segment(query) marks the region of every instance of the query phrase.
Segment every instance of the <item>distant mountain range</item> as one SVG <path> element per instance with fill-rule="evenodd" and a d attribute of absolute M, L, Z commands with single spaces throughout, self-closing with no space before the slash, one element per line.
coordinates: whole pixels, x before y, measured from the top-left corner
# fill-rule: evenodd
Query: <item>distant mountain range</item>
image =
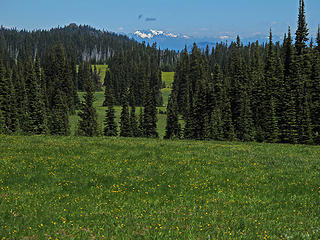
<path fill-rule="evenodd" d="M 162 30 L 157 30 L 152 29 L 148 30 L 138 30 L 133 33 L 127 34 L 126 35 L 131 38 L 139 42 L 145 42 L 151 44 L 156 43 L 162 49 L 182 50 L 186 44 L 190 50 L 194 42 L 201 48 L 205 48 L 208 44 L 210 48 L 217 43 L 224 42 L 228 42 L 235 41 L 236 36 L 224 35 L 217 37 L 195 37 L 188 35 L 184 34 L 167 32 Z M 264 34 L 255 34 L 249 37 L 243 38 L 240 37 L 242 42 L 245 44 L 249 42 L 254 42 L 258 40 L 260 43 L 268 41 L 268 33 Z M 274 35 L 273 37 L 274 42 L 281 40 L 281 37 Z"/>

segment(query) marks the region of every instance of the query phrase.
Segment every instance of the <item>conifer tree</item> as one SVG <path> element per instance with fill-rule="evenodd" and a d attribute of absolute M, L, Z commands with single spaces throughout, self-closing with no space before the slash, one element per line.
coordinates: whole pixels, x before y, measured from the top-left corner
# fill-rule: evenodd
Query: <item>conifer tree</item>
<path fill-rule="evenodd" d="M 277 79 L 276 66 L 275 58 L 274 54 L 272 38 L 272 32 L 270 29 L 269 41 L 265 69 L 265 79 L 266 87 L 265 92 L 266 90 L 264 102 L 262 104 L 264 108 L 265 114 L 263 121 L 266 141 L 271 142 L 278 142 L 278 134 L 279 132 L 278 128 L 278 124 L 276 102 L 280 97 L 276 94 L 280 89 L 279 79 Z"/>
<path fill-rule="evenodd" d="M 296 40 L 295 45 L 297 52 L 298 55 L 302 55 L 303 53 L 303 49 L 306 48 L 306 43 L 308 40 L 308 31 L 305 14 L 305 7 L 304 0 L 299 0 L 299 6 L 298 23 L 298 27 L 296 31 Z"/>
<path fill-rule="evenodd" d="M 9 133 L 7 116 L 5 116 L 9 114 L 8 106 L 8 102 L 9 92 L 8 83 L 6 80 L 5 68 L 4 67 L 1 58 L 0 60 L 0 101 L 1 123 L 1 129 L 2 133 Z"/>
<path fill-rule="evenodd" d="M 34 66 L 30 56 L 27 56 L 26 62 L 25 73 L 26 94 L 27 96 L 27 118 L 25 126 L 26 127 L 25 132 L 33 134 L 43 134 L 47 133 L 48 129 L 48 122 L 45 105 L 40 87 L 40 81 L 37 77 L 35 70 L 36 67 L 40 67 L 37 65 Z"/>
<path fill-rule="evenodd" d="M 89 74 L 85 80 L 85 86 L 86 92 L 84 96 L 84 100 L 81 105 L 80 110 L 78 114 L 80 118 L 78 122 L 78 124 L 77 135 L 84 136 L 90 136 L 88 137 L 98 136 L 100 133 L 98 125 L 97 116 L 96 110 L 93 105 L 95 98 L 94 100 L 94 95 L 93 82 Z"/>
<path fill-rule="evenodd" d="M 107 103 L 106 103 L 108 107 L 106 111 L 106 114 L 104 124 L 105 122 L 104 135 L 107 136 L 117 136 L 117 125 L 115 121 L 116 116 L 115 118 L 114 102 L 114 98 L 112 93 L 112 89 L 108 87 L 107 89 L 106 87 L 107 95 Z"/>
<path fill-rule="evenodd" d="M 181 136 L 181 126 L 179 122 L 179 120 L 177 108 L 177 101 L 175 93 L 176 92 L 172 92 L 170 96 L 168 101 L 167 112 L 167 119 L 166 130 L 164 138 L 167 139 L 179 139 Z"/>
<path fill-rule="evenodd" d="M 312 101 L 310 112 L 313 129 L 313 135 L 314 141 L 316 144 L 320 144 L 320 93 L 320 51 L 315 51 L 313 55 L 312 66 L 312 71 L 311 80 L 312 84 L 311 99 L 311 103 Z"/>
<path fill-rule="evenodd" d="M 320 25 L 318 25 L 317 38 L 316 39 L 317 45 L 315 49 L 320 53 Z"/>
<path fill-rule="evenodd" d="M 18 58 L 17 62 L 18 63 L 13 65 L 12 74 L 12 80 L 14 87 L 16 102 L 17 113 L 19 124 L 19 128 L 22 132 L 23 131 L 25 130 L 25 126 L 27 109 L 27 98 L 25 84 L 25 80 L 23 76 L 23 67 L 20 59 Z"/>
<path fill-rule="evenodd" d="M 139 120 L 138 128 L 139 130 L 139 136 L 144 136 L 144 114 L 143 109 L 144 108 L 140 107 Z"/>
<path fill-rule="evenodd" d="M 148 86 L 150 86 L 148 81 L 146 82 L 148 82 L 146 86 L 146 94 L 144 106 L 143 121 L 143 135 L 144 137 L 157 138 L 158 136 L 157 129 L 156 131 L 157 125 L 157 116 L 156 101 L 154 91 Z"/>
<path fill-rule="evenodd" d="M 0 111 L 0 135 L 5 133 L 5 121 L 1 108 Z"/>
<path fill-rule="evenodd" d="M 57 89 L 55 96 L 53 100 L 53 107 L 50 114 L 49 123 L 50 134 L 55 135 L 62 135 L 66 136 L 70 135 L 71 131 L 70 130 L 69 117 L 68 108 L 67 104 L 65 100 L 66 98 L 61 90 Z"/>
<path fill-rule="evenodd" d="M 7 96 L 5 101 L 6 103 L 5 110 L 6 108 L 5 115 L 5 120 L 7 128 L 9 132 L 7 133 L 13 133 L 17 131 L 18 127 L 18 121 L 16 97 L 13 84 L 12 81 L 12 77 L 11 70 L 9 66 L 7 66 L 5 75 L 6 85 Z"/>
<path fill-rule="evenodd" d="M 130 118 L 130 124 L 132 132 L 132 136 L 135 137 L 139 137 L 141 135 L 138 124 L 135 113 L 136 109 L 134 102 L 134 100 L 131 105 Z"/>
<path fill-rule="evenodd" d="M 226 90 L 224 90 L 223 97 L 223 99 L 221 109 L 222 114 L 223 130 L 223 135 L 225 140 L 232 141 L 236 139 L 235 131 L 234 128 L 232 120 L 232 116 L 231 107 L 230 101 L 227 95 Z"/>
<path fill-rule="evenodd" d="M 284 111 L 282 117 L 279 121 L 280 136 L 281 142 L 288 143 L 296 143 L 298 139 L 296 112 L 296 96 L 295 91 L 296 87 L 295 74 L 294 74 L 296 69 L 295 62 L 295 52 L 292 43 L 290 28 L 288 30 L 288 36 L 284 40 L 284 89 L 285 89 L 284 94 L 284 98 L 287 100 L 283 102 L 285 106 L 283 107 Z"/>
<path fill-rule="evenodd" d="M 129 112 L 128 94 L 128 90 L 127 90 L 123 92 L 122 101 L 122 108 L 120 120 L 120 136 L 125 137 L 130 137 L 132 136 L 132 132 L 130 123 Z"/>
<path fill-rule="evenodd" d="M 212 113 L 211 117 L 210 128 L 210 137 L 211 139 L 221 141 L 225 139 L 223 126 L 224 128 L 224 123 L 222 117 L 222 113 L 220 109 L 220 107 L 216 107 Z"/>

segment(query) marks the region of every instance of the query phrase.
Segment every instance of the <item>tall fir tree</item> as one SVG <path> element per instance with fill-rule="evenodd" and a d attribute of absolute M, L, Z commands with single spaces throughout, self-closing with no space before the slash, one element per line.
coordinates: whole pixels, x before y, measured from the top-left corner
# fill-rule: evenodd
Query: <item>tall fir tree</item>
<path fill-rule="evenodd" d="M 115 121 L 115 116 L 114 103 L 114 99 L 112 91 L 112 88 L 108 88 L 106 89 L 108 98 L 106 99 L 107 101 L 107 105 L 106 114 L 104 122 L 105 124 L 104 131 L 104 135 L 107 136 L 117 136 L 117 125 Z"/>
<path fill-rule="evenodd" d="M 24 129 L 27 133 L 34 134 L 44 134 L 48 132 L 48 122 L 46 110 L 45 105 L 40 86 L 40 79 L 37 79 L 37 75 L 34 69 L 40 65 L 34 65 L 30 55 L 26 58 L 25 74 L 25 78 L 27 101 L 27 114 L 26 129 Z M 41 70 L 37 69 L 37 73 Z"/>
<path fill-rule="evenodd" d="M 125 137 L 131 137 L 132 135 L 132 131 L 130 123 L 129 113 L 129 109 L 128 92 L 128 88 L 127 90 L 123 92 L 122 101 L 122 108 L 120 120 L 120 136 Z"/>
<path fill-rule="evenodd" d="M 167 112 L 167 119 L 166 130 L 164 138 L 167 139 L 179 139 L 181 136 L 181 126 L 179 122 L 178 109 L 177 103 L 177 99 L 175 93 L 176 92 L 172 92 L 170 96 L 168 101 Z"/>
<path fill-rule="evenodd" d="M 78 114 L 80 118 L 78 122 L 77 133 L 77 135 L 83 136 L 87 136 L 91 137 L 100 135 L 100 131 L 99 129 L 96 110 L 93 105 L 93 104 L 95 100 L 94 95 L 93 82 L 90 76 L 89 74 L 85 80 L 84 86 L 85 85 L 86 92 L 84 96 L 84 100 L 81 105 L 80 110 Z"/>
<path fill-rule="evenodd" d="M 296 87 L 295 74 L 294 74 L 296 69 L 295 62 L 295 50 L 292 44 L 292 40 L 290 28 L 289 26 L 288 31 L 288 35 L 285 37 L 283 45 L 284 51 L 284 100 L 285 98 L 284 104 L 284 108 L 283 106 L 284 111 L 279 120 L 280 141 L 286 143 L 297 143 L 298 139 L 296 112 L 296 96 L 295 91 Z"/>
<path fill-rule="evenodd" d="M 49 122 L 49 126 L 50 134 L 55 135 L 62 135 L 66 136 L 70 135 L 71 131 L 70 130 L 69 117 L 68 108 L 67 104 L 65 100 L 66 98 L 64 94 L 61 90 L 58 89 L 53 100 L 53 107 L 50 114 Z"/>
<path fill-rule="evenodd" d="M 302 55 L 303 54 L 303 50 L 307 47 L 306 43 L 309 39 L 308 40 L 308 35 L 309 35 L 306 21 L 305 12 L 305 7 L 304 0 L 299 0 L 299 6 L 298 23 L 298 27 L 296 31 L 296 40 L 295 45 L 297 52 L 298 55 Z"/>
<path fill-rule="evenodd" d="M 267 54 L 265 68 L 265 73 L 266 93 L 263 105 L 265 113 L 265 117 L 263 120 L 264 123 L 265 139 L 268 142 L 277 142 L 279 133 L 278 124 L 276 102 L 278 99 L 277 91 L 281 90 L 280 89 L 280 85 L 279 80 L 277 77 L 276 68 L 275 53 L 274 55 L 272 36 L 272 32 L 270 29 L 269 42 L 267 49 Z"/>
<path fill-rule="evenodd" d="M 144 106 L 143 119 L 143 136 L 145 137 L 156 138 L 158 137 L 157 128 L 157 112 L 155 95 L 153 89 L 150 89 L 150 85 L 149 81 L 147 81 L 146 88 L 146 94 Z"/>

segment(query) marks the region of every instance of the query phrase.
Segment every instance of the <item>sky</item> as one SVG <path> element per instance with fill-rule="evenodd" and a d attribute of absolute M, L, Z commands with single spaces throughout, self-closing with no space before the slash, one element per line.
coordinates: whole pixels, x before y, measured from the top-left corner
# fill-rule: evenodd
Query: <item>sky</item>
<path fill-rule="evenodd" d="M 298 0 L 178 0 L 54 0 L 2 0 L 0 11 L 0 25 L 12 28 L 32 30 L 39 29 L 48 29 L 73 23 L 89 25 L 96 28 L 121 33 L 132 33 L 137 30 L 144 30 L 153 29 L 199 37 L 213 37 L 229 35 L 251 36 L 261 34 L 267 34 L 271 27 L 274 34 L 282 35 L 290 25 L 292 29 L 296 28 L 298 8 Z M 314 36 L 320 23 L 320 0 L 305 0 L 307 20 L 310 33 Z"/>

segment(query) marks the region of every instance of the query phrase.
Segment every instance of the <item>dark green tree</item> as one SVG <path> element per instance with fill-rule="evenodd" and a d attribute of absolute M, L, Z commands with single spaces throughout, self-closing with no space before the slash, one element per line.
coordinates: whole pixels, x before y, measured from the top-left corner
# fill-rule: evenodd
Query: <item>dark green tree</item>
<path fill-rule="evenodd" d="M 50 134 L 55 135 L 62 135 L 66 136 L 70 135 L 71 131 L 70 130 L 69 118 L 68 107 L 66 101 L 65 102 L 66 97 L 62 91 L 58 89 L 53 100 L 53 107 L 50 114 L 49 123 Z"/>
<path fill-rule="evenodd" d="M 40 79 L 37 79 L 37 76 L 35 70 L 36 67 L 39 67 L 39 65 L 34 65 L 31 59 L 31 56 L 27 56 L 25 70 L 25 80 L 27 100 L 27 114 L 25 127 L 24 132 L 32 134 L 44 134 L 48 132 L 48 122 L 46 110 L 44 101 L 42 93 L 40 86 Z M 38 72 L 41 70 L 37 70 Z"/>
<path fill-rule="evenodd" d="M 94 96 L 93 82 L 89 74 L 85 80 L 85 86 L 86 92 L 84 96 L 84 100 L 81 105 L 80 110 L 78 114 L 80 118 L 78 122 L 77 135 L 84 136 L 90 136 L 88 137 L 98 136 L 100 133 L 98 125 L 97 116 L 96 110 L 93 105 L 95 99 Z"/>
<path fill-rule="evenodd" d="M 105 123 L 104 134 L 106 136 L 117 136 L 117 125 L 115 121 L 115 116 L 114 103 L 114 99 L 111 88 L 106 88 L 107 94 L 107 103 L 106 103 L 108 107 L 106 111 L 106 114 L 104 122 Z"/>
<path fill-rule="evenodd" d="M 167 112 L 167 119 L 166 130 L 164 138 L 167 139 L 179 139 L 181 136 L 181 126 L 179 122 L 178 110 L 177 101 L 176 97 L 175 92 L 172 92 L 170 96 L 168 101 Z"/>
<path fill-rule="evenodd" d="M 156 138 L 158 137 L 157 128 L 157 114 L 156 101 L 154 92 L 151 88 L 150 90 L 149 84 L 147 84 L 146 89 L 146 94 L 144 106 L 143 119 L 143 136 L 146 137 Z"/>
<path fill-rule="evenodd" d="M 136 108 L 134 102 L 134 100 L 131 105 L 130 118 L 130 124 L 132 132 L 132 136 L 134 137 L 138 137 L 142 135 L 141 134 L 139 129 L 138 120 L 137 122 L 135 111 L 136 113 Z"/>
<path fill-rule="evenodd" d="M 264 119 L 263 118 L 265 140 L 268 142 L 278 142 L 278 133 L 279 135 L 277 114 L 276 101 L 280 98 L 277 94 L 281 87 L 279 81 L 280 81 L 277 77 L 275 56 L 273 48 L 272 36 L 272 32 L 270 29 L 269 42 L 267 52 L 266 62 L 265 67 L 265 81 L 266 85 L 264 102 L 261 103 L 263 106 L 265 114 Z"/>
<path fill-rule="evenodd" d="M 296 39 L 295 45 L 297 52 L 298 55 L 302 55 L 303 54 L 303 50 L 307 47 L 306 43 L 308 40 L 308 35 L 309 35 L 306 21 L 305 12 L 305 7 L 304 0 L 299 0 L 299 6 L 298 23 L 298 27 L 296 31 L 296 36 L 295 41 Z"/>
<path fill-rule="evenodd" d="M 289 27 L 287 37 L 285 37 L 283 46 L 284 50 L 284 97 L 285 101 L 283 102 L 284 106 L 283 107 L 284 111 L 279 120 L 280 140 L 285 143 L 297 143 L 298 139 L 296 112 L 296 96 L 295 89 L 297 88 L 296 81 L 295 73 L 296 69 L 295 58 L 295 49 L 293 48 L 291 34 Z"/>
<path fill-rule="evenodd" d="M 129 112 L 128 92 L 128 91 L 129 90 L 125 91 L 124 91 L 122 99 L 122 108 L 120 120 L 120 136 L 125 137 L 131 137 L 132 135 L 132 131 L 130 123 Z"/>

